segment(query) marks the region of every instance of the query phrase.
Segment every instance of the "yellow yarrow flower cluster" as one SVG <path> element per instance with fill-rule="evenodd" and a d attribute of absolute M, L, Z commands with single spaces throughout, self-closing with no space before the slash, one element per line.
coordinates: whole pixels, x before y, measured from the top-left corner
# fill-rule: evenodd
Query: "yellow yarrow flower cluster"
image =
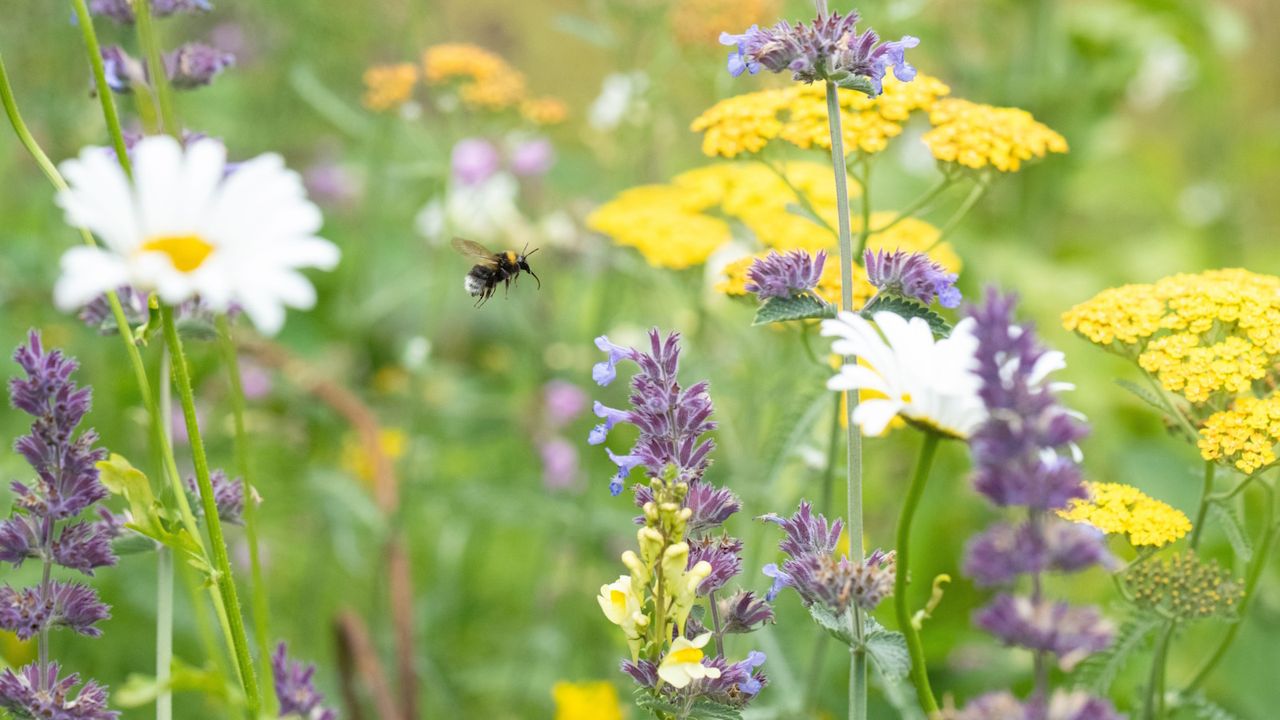
<path fill-rule="evenodd" d="M 624 710 L 615 687 L 611 682 L 557 682 L 551 690 L 556 709 L 555 720 L 623 720 Z"/>
<path fill-rule="evenodd" d="M 1015 108 L 996 107 L 955 98 L 937 101 L 930 110 L 930 120 L 934 127 L 921 138 L 939 161 L 955 163 L 973 169 L 980 169 L 990 166 L 1002 172 L 1018 171 L 1023 161 L 1045 157 L 1049 153 L 1065 153 L 1068 149 L 1067 141 L 1061 135 L 1039 122 L 1028 112 Z"/>
<path fill-rule="evenodd" d="M 757 153 L 776 140 L 804 149 L 815 148 L 831 149 L 824 88 L 817 85 L 794 84 L 784 88 L 759 91 L 729 98 L 714 105 L 693 121 L 690 129 L 703 133 L 702 149 L 707 156 L 731 158 Z M 873 98 L 852 90 L 839 90 L 843 135 L 847 152 L 878 152 L 884 149 L 890 139 L 900 134 L 911 113 L 917 110 L 929 111 L 951 89 L 935 78 L 919 74 L 913 82 L 904 83 L 888 74 L 881 95 Z"/>
<path fill-rule="evenodd" d="M 528 93 L 525 76 L 499 55 L 478 46 L 462 43 L 448 43 L 427 47 L 422 56 L 423 78 L 428 86 L 454 85 L 463 104 L 469 109 L 487 111 L 517 110 L 526 119 L 536 124 L 554 124 L 564 121 L 568 111 L 561 100 L 548 97 L 531 98 Z"/>
<path fill-rule="evenodd" d="M 787 182 L 802 193 L 815 211 L 835 222 L 835 192 L 830 168 L 820 163 L 788 163 L 779 168 L 786 182 L 773 170 L 761 163 L 724 163 L 694 169 L 676 176 L 669 184 L 639 186 L 623 192 L 594 211 L 587 219 L 587 227 L 612 238 L 617 244 L 635 248 L 655 267 L 682 269 L 702 264 L 716 251 L 731 241 L 734 234 L 727 219 L 735 219 L 756 233 L 764 245 L 783 246 L 786 236 L 796 238 L 789 247 L 823 247 L 835 244 L 830 232 L 819 224 L 794 214 L 787 206 L 801 202 Z"/>
<path fill-rule="evenodd" d="M 937 243 L 940 230 L 925 221 L 915 218 L 905 218 L 883 232 L 873 233 L 868 237 L 867 248 L 871 250 L 923 252 L 949 272 L 960 273 L 962 262 L 950 243 Z M 802 249 L 812 252 L 821 249 L 835 251 L 836 237 L 828 230 L 802 218 L 797 218 L 821 230 L 821 234 L 800 233 L 790 236 L 780 235 L 777 242 L 765 244 L 778 251 Z M 737 296 L 746 295 L 747 271 L 755 260 L 769 253 L 762 252 L 730 263 L 723 270 L 724 277 L 716 286 L 717 290 L 728 295 Z M 835 252 L 831 251 L 815 293 L 829 303 L 838 304 L 841 300 L 840 266 Z M 853 268 L 854 306 L 862 306 L 875 292 L 860 264 L 854 263 Z M 878 212 L 871 215 L 871 228 L 888 226 L 897 216 L 892 212 Z M 853 218 L 853 230 L 856 234 L 861 228 L 861 218 Z"/>
<path fill-rule="evenodd" d="M 1066 520 L 1089 524 L 1108 534 L 1123 534 L 1134 547 L 1160 547 L 1178 540 L 1191 531 L 1192 524 L 1184 513 L 1161 501 L 1154 499 L 1132 486 L 1115 483 L 1086 482 L 1089 495 L 1088 500 L 1074 500 L 1068 508 L 1057 513 Z"/>
<path fill-rule="evenodd" d="M 389 65 L 381 65 L 368 68 L 362 76 L 366 89 L 363 99 L 364 107 L 379 112 L 396 108 L 402 105 L 410 99 L 418 79 L 417 67 L 409 62 Z"/>
<path fill-rule="evenodd" d="M 718 49 L 722 47 L 719 42 L 719 37 L 724 28 L 744 28 L 756 24 L 771 23 L 778 17 L 780 3 L 776 0 L 678 0 L 672 7 L 670 15 L 670 27 L 678 43 L 687 46 L 704 46 Z"/>
<path fill-rule="evenodd" d="M 1141 367 L 1155 376 L 1163 386 L 1197 404 L 1220 401 L 1223 408 L 1234 396 L 1251 390 L 1255 382 L 1269 376 L 1280 359 L 1280 278 L 1252 273 L 1241 269 L 1224 269 L 1168 277 L 1151 284 L 1129 285 L 1105 291 L 1064 313 L 1063 324 L 1092 342 L 1135 358 Z"/>
<path fill-rule="evenodd" d="M 343 440 L 340 464 L 344 471 L 360 480 L 368 487 L 372 488 L 376 480 L 377 462 L 366 443 L 357 435 L 351 435 Z M 379 445 L 378 449 L 387 460 L 393 463 L 402 458 L 408 450 L 409 439 L 404 430 L 397 428 L 384 428 L 379 430 L 377 440 Z"/>
<path fill-rule="evenodd" d="M 1251 474 L 1276 462 L 1275 446 L 1280 440 L 1280 397 L 1273 395 L 1261 399 L 1250 396 L 1239 397 L 1228 409 L 1212 414 L 1205 422 L 1201 429 L 1198 444 L 1202 457 L 1207 460 L 1222 460 L 1230 463 L 1242 473 Z"/>

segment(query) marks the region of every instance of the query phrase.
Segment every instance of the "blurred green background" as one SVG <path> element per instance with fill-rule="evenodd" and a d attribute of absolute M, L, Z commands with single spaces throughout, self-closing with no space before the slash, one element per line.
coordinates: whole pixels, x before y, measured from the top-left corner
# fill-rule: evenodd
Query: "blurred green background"
<path fill-rule="evenodd" d="M 400 524 L 407 534 L 414 586 L 415 645 L 424 717 L 551 718 L 551 686 L 558 680 L 609 679 L 628 692 L 616 667 L 625 645 L 596 607 L 596 590 L 622 572 L 616 556 L 634 540 L 630 503 L 605 491 L 611 468 L 602 450 L 584 444 L 592 418 L 582 417 L 560 433 L 580 449 L 581 470 L 567 489 L 546 486 L 538 446 L 547 440 L 543 383 L 562 378 L 616 407 L 625 389 L 590 384 L 595 335 L 634 341 L 650 325 L 686 333 L 683 380 L 710 379 L 720 428 L 711 479 L 740 493 L 746 508 L 730 527 L 747 541 L 745 585 L 764 590 L 759 565 L 776 559 L 776 534 L 749 519 L 824 494 L 812 457 L 825 451 L 831 401 L 792 333 L 753 329 L 751 307 L 713 294 L 699 271 L 662 271 L 580 227 L 585 212 L 618 190 L 705 163 L 687 123 L 717 99 L 773 81 L 726 76 L 723 47 L 676 41 L 672 5 L 712 5 L 704 0 L 492 0 L 224 3 L 208 15 L 165 21 L 165 39 L 210 39 L 239 53 L 239 65 L 208 88 L 179 99 L 188 126 L 224 139 L 234 157 L 280 151 L 295 169 L 325 168 L 353 186 L 326 206 L 326 235 L 343 247 L 344 267 L 316 279 L 322 299 L 314 313 L 292 313 L 279 343 L 319 374 L 361 396 L 399 442 Z M 1091 479 L 1131 483 L 1187 511 L 1198 495 L 1197 455 L 1165 434 L 1152 414 L 1112 382 L 1135 371 L 1059 329 L 1058 314 L 1105 287 L 1213 267 L 1276 271 L 1280 202 L 1280 6 L 1269 0 L 869 0 L 857 9 L 886 36 L 919 35 L 913 62 L 969 100 L 1022 107 L 1067 137 L 1072 150 L 1004 178 L 950 239 L 966 262 L 960 284 L 972 298 L 989 283 L 1020 292 L 1023 311 L 1068 358 L 1073 403 L 1095 423 L 1084 449 Z M 414 230 L 415 215 L 444 186 L 452 143 L 475 129 L 373 114 L 360 107 L 361 75 L 369 64 L 417 60 L 423 47 L 445 41 L 473 42 L 498 52 L 526 74 L 533 90 L 565 99 L 571 118 L 550 132 L 559 159 L 535 198 L 536 212 L 565 211 L 577 229 L 532 259 L 543 289 L 527 283 L 476 311 L 460 286 L 467 262 Z M 393 657 L 381 547 L 389 529 L 363 478 L 352 429 L 293 377 L 267 372 L 272 387 L 250 410 L 274 634 L 320 665 L 321 684 L 338 699 L 333 617 L 348 608 L 366 618 L 386 663 Z M 141 461 L 147 456 L 142 413 L 119 346 L 51 309 L 58 255 L 78 239 L 60 220 L 48 186 L 17 141 L 0 134 L 0 347 L 15 347 L 30 326 L 83 360 L 82 380 L 96 386 L 95 424 L 107 447 Z M 45 2 L 10 8 L 0 28 L 0 45 L 28 122 L 53 159 L 107 141 L 68 3 Z M 134 555 L 94 581 L 114 608 L 100 641 L 57 636 L 54 656 L 116 688 L 131 673 L 151 673 L 154 563 Z M 967 620 L 982 596 L 958 576 L 926 631 L 936 689 L 960 699 L 1028 678 L 1029 658 L 991 645 Z M 808 678 L 817 633 L 793 595 L 782 596 L 775 627 L 749 639 L 768 653 L 772 684 L 758 704 L 758 717 L 793 717 L 809 682 L 824 713 L 842 715 L 846 661 L 832 646 L 819 673 Z M 1211 696 L 1246 719 L 1275 717 L 1274 649 L 1280 638 L 1280 584 L 1272 571 L 1229 658 L 1207 688 Z M 944 450 L 919 520 L 920 578 L 957 570 L 961 542 L 987 522 L 990 510 L 967 486 L 967 454 L 956 444 Z M 867 444 L 869 541 L 888 545 L 918 437 L 901 432 Z M 635 71 L 649 75 L 643 113 L 611 132 L 589 127 L 585 117 L 607 74 Z M 214 347 L 192 347 L 215 464 L 231 465 L 229 406 Z M 917 135 L 906 134 L 884 155 L 877 209 L 901 207 L 925 186 Z M 1223 626 L 1208 626 L 1181 639 L 1170 670 L 1176 685 Z M 177 654 L 196 663 L 200 647 L 183 604 Z M 179 695 L 179 718 L 219 717 L 219 711 L 196 695 Z M 1102 604 L 1115 596 L 1100 574 L 1068 589 Z M 0 475 L 23 478 L 21 458 L 1 453 Z M 22 416 L 0 416 L 0 438 L 24 431 Z M 103 41 L 133 42 L 128 33 L 102 20 Z M 782 13 L 804 18 L 810 6 L 791 2 Z M 1210 534 L 1207 553 L 1220 554 L 1226 539 Z"/>

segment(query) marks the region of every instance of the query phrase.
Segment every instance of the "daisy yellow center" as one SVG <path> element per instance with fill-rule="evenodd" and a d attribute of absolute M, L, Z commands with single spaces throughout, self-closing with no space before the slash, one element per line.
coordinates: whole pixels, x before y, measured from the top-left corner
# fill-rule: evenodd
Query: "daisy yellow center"
<path fill-rule="evenodd" d="M 158 252 L 167 255 L 176 269 L 185 273 L 189 273 L 199 268 L 213 251 L 215 247 L 197 235 L 165 235 L 153 237 L 139 247 L 140 252 Z"/>
<path fill-rule="evenodd" d="M 672 661 L 681 664 L 689 663 L 694 664 L 700 663 L 704 656 L 702 649 L 690 647 L 675 651 L 671 653 Z"/>

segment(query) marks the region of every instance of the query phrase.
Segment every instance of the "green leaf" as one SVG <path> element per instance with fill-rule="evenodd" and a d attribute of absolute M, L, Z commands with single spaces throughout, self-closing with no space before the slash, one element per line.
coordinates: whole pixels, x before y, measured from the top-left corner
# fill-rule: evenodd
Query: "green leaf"
<path fill-rule="evenodd" d="M 798 320 L 830 318 L 834 317 L 836 308 L 810 293 L 783 298 L 779 297 L 767 298 L 758 309 L 753 325 L 757 325 Z"/>
<path fill-rule="evenodd" d="M 1080 664 L 1074 675 L 1075 684 L 1097 695 L 1106 696 L 1117 676 L 1134 653 L 1140 651 L 1146 644 L 1147 636 L 1164 621 L 1161 617 L 1153 613 L 1134 613 L 1121 624 L 1110 646 L 1103 650 L 1090 656 Z"/>
<path fill-rule="evenodd" d="M 149 479 L 121 455 L 111 454 L 108 459 L 97 464 L 100 482 L 113 494 L 122 495 L 130 505 L 132 520 L 125 527 L 174 549 L 191 565 L 202 572 L 208 572 L 210 567 L 205 557 L 203 548 L 182 526 L 172 531 L 165 517 L 164 509 L 154 496 Z"/>
<path fill-rule="evenodd" d="M 194 692 L 209 697 L 238 701 L 242 699 L 234 687 L 229 686 L 221 674 L 217 670 L 194 667 L 175 657 L 172 663 L 170 679 L 167 685 L 168 689 L 175 692 Z M 112 704 L 127 709 L 140 707 L 154 702 L 163 688 L 154 676 L 131 674 L 112 694 Z"/>
<path fill-rule="evenodd" d="M 877 294 L 859 311 L 864 318 L 871 320 L 874 313 L 881 312 L 891 312 L 907 319 L 918 317 L 926 321 L 936 336 L 943 337 L 949 335 L 951 331 L 951 325 L 942 317 L 924 305 L 912 299 L 892 294 Z"/>
<path fill-rule="evenodd" d="M 1116 384 L 1129 392 L 1164 415 L 1168 415 L 1168 409 L 1164 402 L 1158 396 L 1148 389 L 1130 381 L 1123 379 L 1115 379 Z"/>
<path fill-rule="evenodd" d="M 831 79 L 840 88 L 858 91 L 870 96 L 874 96 L 874 89 L 869 77 L 853 74 L 837 74 L 833 73 Z"/>
<path fill-rule="evenodd" d="M 1253 550 L 1252 544 L 1238 516 L 1233 509 L 1220 502 L 1213 502 L 1210 506 L 1210 512 L 1221 526 L 1235 553 L 1241 561 L 1247 563 L 1252 558 Z"/>
<path fill-rule="evenodd" d="M 645 710 L 651 713 L 677 713 L 683 711 L 681 707 L 659 696 L 655 695 L 653 689 L 641 687 L 636 690 L 633 697 L 635 703 L 640 709 Z"/>
<path fill-rule="evenodd" d="M 741 720 L 742 714 L 738 709 L 712 702 L 708 700 L 700 700 L 695 702 L 687 716 L 688 720 Z"/>
<path fill-rule="evenodd" d="M 1175 705 L 1172 717 L 1180 719 L 1209 720 L 1241 720 L 1240 716 L 1209 700 L 1199 693 L 1191 695 L 1179 697 Z"/>
<path fill-rule="evenodd" d="M 883 675 L 890 680 L 899 680 L 908 676 L 911 666 L 910 658 L 904 634 L 889 630 L 881 625 L 873 618 L 868 616 L 864 634 L 864 643 L 868 656 Z"/>
<path fill-rule="evenodd" d="M 856 634 L 854 629 L 852 608 L 848 608 L 842 613 L 838 615 L 829 608 L 818 603 L 814 603 L 808 607 L 809 613 L 818 624 L 843 643 L 852 646 L 856 641 Z"/>

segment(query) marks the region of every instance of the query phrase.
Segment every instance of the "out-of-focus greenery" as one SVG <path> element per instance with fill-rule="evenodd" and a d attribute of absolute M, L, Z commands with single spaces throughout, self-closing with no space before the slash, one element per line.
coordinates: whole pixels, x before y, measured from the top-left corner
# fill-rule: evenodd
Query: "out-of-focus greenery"
<path fill-rule="evenodd" d="M 747 541 L 745 583 L 761 591 L 760 565 L 775 560 L 776 533 L 749 518 L 822 496 L 820 472 L 808 459 L 825 451 L 831 399 L 793 334 L 750 327 L 752 308 L 712 294 L 701 272 L 649 269 L 634 253 L 581 231 L 572 246 L 545 249 L 531 260 L 544 281 L 540 293 L 528 281 L 476 311 L 460 286 L 467 261 L 417 235 L 413 216 L 441 187 L 457 128 L 408 124 L 360 109 L 361 74 L 370 63 L 413 61 L 429 43 L 467 40 L 496 50 L 527 74 L 532 88 L 567 100 L 572 118 L 551 133 L 560 155 L 540 204 L 578 217 L 617 190 L 703 163 L 688 121 L 716 100 L 775 80 L 727 77 L 722 47 L 677 45 L 661 0 L 277 2 L 220 4 L 212 14 L 164 22 L 166 39 L 209 37 L 240 43 L 241 63 L 211 87 L 180 98 L 188 126 L 224 139 L 236 157 L 277 150 L 296 168 L 335 160 L 364 185 L 359 199 L 328 208 L 326 232 L 346 253 L 342 269 L 316 278 L 322 301 L 312 313 L 292 313 L 280 342 L 326 377 L 358 393 L 408 441 L 397 467 L 415 591 L 416 646 L 424 717 L 549 718 L 555 680 L 617 679 L 623 640 L 600 616 L 595 591 L 622 571 L 617 555 L 634 538 L 630 503 L 605 491 L 611 468 L 601 449 L 586 447 L 587 417 L 565 431 L 583 451 L 581 484 L 569 491 L 544 488 L 537 446 L 543 383 L 561 377 L 618 406 L 624 389 L 590 385 L 595 335 L 631 341 L 650 325 L 685 332 L 684 380 L 710 379 L 720 427 L 712 479 L 739 492 L 746 507 L 730 528 Z M 1069 359 L 1070 400 L 1095 427 L 1084 448 L 1090 478 L 1129 483 L 1188 511 L 1199 493 L 1196 453 L 1165 434 L 1152 414 L 1112 382 L 1134 370 L 1059 329 L 1058 314 L 1105 287 L 1215 266 L 1275 271 L 1280 217 L 1280 7 L 1267 0 L 982 0 L 876 0 L 858 8 L 884 36 L 919 35 L 913 63 L 971 100 L 1024 107 L 1068 138 L 1072 150 L 1003 179 L 950 239 L 966 262 L 961 284 L 971 298 L 989 283 L 1020 292 L 1023 312 Z M 366 484 L 343 458 L 354 431 L 289 376 L 275 375 L 270 395 L 251 404 L 253 463 L 259 484 L 274 636 L 291 641 L 295 654 L 320 662 L 323 687 L 337 699 L 332 618 L 347 607 L 368 618 L 387 660 L 392 646 L 381 545 L 387 528 Z M 49 307 L 59 254 L 78 239 L 62 223 L 47 184 L 14 138 L 0 134 L 0 347 L 15 347 L 30 326 L 80 358 L 97 395 L 91 417 L 107 447 L 142 461 L 147 457 L 143 415 L 120 348 Z M 990 513 L 968 485 L 965 449 L 945 446 L 919 516 L 917 578 L 948 572 L 957 577 L 924 632 L 937 690 L 960 699 L 1028 677 L 1029 658 L 998 648 L 970 627 L 968 614 L 984 596 L 957 573 L 961 545 Z M 0 45 L 28 121 L 50 155 L 59 160 L 107 140 L 68 3 L 44 2 L 11 7 L 0 27 Z M 57 637 L 53 655 L 116 688 L 130 674 L 152 672 L 154 565 L 133 555 L 94 580 L 114 609 L 101 641 Z M 817 678 L 806 677 L 818 634 L 794 598 L 782 596 L 777 625 L 760 636 L 772 681 L 759 708 L 794 708 L 810 681 L 826 714 L 842 714 L 846 662 L 833 645 Z M 1280 641 L 1280 579 L 1271 571 L 1230 655 L 1205 690 L 1244 718 L 1274 715 L 1274 645 Z M 871 545 L 888 545 L 917 436 L 899 433 L 867 443 L 868 534 Z M 649 73 L 648 116 L 611 134 L 588 128 L 583 118 L 606 73 L 635 70 Z M 229 404 L 215 348 L 192 347 L 214 463 L 231 466 Z M 876 207 L 893 210 L 924 188 L 917 137 L 908 132 L 881 161 L 903 168 L 876 190 Z M 1170 667 L 1175 688 L 1225 626 L 1210 623 L 1180 639 Z M 178 655 L 194 662 L 201 656 L 185 595 L 179 592 Z M 1115 596 L 1102 575 L 1061 590 L 1096 601 Z M 178 696 L 179 718 L 217 717 L 196 695 Z M 0 474 L 21 479 L 26 468 L 14 453 L 0 453 Z M 0 438 L 21 433 L 21 416 L 0 416 Z M 1227 539 L 1211 532 L 1205 553 L 1223 554 Z M 103 40 L 131 37 L 103 20 Z M 792 2 L 787 16 L 804 17 L 810 7 Z"/>

